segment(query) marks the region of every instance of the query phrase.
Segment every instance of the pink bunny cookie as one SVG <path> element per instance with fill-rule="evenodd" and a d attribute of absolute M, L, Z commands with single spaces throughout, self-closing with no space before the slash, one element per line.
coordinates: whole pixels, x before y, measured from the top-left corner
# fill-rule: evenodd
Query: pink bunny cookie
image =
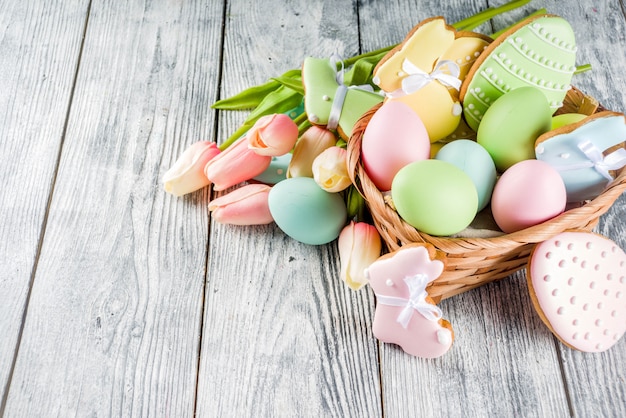
<path fill-rule="evenodd" d="M 449 350 L 454 337 L 450 323 L 442 318 L 442 311 L 433 303 L 425 288 L 443 272 L 445 255 L 429 244 L 412 244 L 403 247 L 395 252 L 382 256 L 367 268 L 370 283 L 376 295 L 377 303 L 373 326 L 373 334 L 381 341 L 400 345 L 404 351 L 412 355 L 427 358 L 435 358 L 444 354 Z"/>
<path fill-rule="evenodd" d="M 536 246 L 529 259 L 527 280 L 532 301 L 540 317 L 550 329 L 563 343 L 572 348 L 587 352 L 599 352 L 607 350 L 619 341 L 626 329 L 626 253 L 612 241 L 602 236 L 582 231 L 563 232 Z"/>

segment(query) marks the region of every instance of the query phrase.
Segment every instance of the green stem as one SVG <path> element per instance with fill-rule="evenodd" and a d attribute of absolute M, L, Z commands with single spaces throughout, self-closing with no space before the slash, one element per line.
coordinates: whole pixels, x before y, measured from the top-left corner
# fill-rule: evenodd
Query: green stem
<path fill-rule="evenodd" d="M 493 39 L 496 39 L 504 33 L 512 28 L 520 22 L 518 22 L 514 23 L 514 24 L 504 28 L 499 31 L 496 32 L 489 36 Z M 542 14 L 547 14 L 547 10 L 544 8 L 542 8 L 530 14 L 523 19 L 525 20 L 533 16 L 544 15 Z"/>
<path fill-rule="evenodd" d="M 591 64 L 583 64 L 578 66 L 577 66 L 575 71 L 574 73 L 575 75 L 578 74 L 591 70 L 592 68 Z"/>
<path fill-rule="evenodd" d="M 218 148 L 222 151 L 226 150 L 227 148 L 239 139 L 241 138 L 241 136 L 237 137 L 238 136 L 234 136 L 227 140 L 218 146 Z"/>
<path fill-rule="evenodd" d="M 498 15 L 515 9 L 523 6 L 529 3 L 532 0 L 514 0 L 494 8 L 489 8 L 470 17 L 451 25 L 458 30 L 470 30 L 481 25 L 481 24 Z"/>

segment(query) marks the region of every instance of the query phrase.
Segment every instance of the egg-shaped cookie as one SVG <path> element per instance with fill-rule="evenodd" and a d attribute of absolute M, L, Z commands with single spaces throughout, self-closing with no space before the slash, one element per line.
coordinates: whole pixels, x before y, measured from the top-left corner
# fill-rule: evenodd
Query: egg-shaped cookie
<path fill-rule="evenodd" d="M 526 19 L 497 38 L 477 59 L 462 85 L 460 95 L 463 106 L 463 113 L 467 123 L 472 129 L 477 130 L 483 115 L 495 100 L 507 92 L 522 86 L 530 86 L 540 89 L 545 95 L 553 112 L 560 108 L 569 89 L 572 77 L 575 70 L 576 48 L 574 33 L 569 23 L 563 18 L 553 15 L 541 15 Z"/>

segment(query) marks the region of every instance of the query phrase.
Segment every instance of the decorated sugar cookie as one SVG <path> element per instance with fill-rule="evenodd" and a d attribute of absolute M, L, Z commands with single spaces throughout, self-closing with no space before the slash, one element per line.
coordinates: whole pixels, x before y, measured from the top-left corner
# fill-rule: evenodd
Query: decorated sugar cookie
<path fill-rule="evenodd" d="M 546 162 L 558 170 L 564 181 L 567 192 L 567 201 L 572 202 L 579 202 L 597 197 L 614 178 L 612 171 L 626 166 L 626 151 L 623 146 L 626 139 L 626 117 L 622 114 L 603 110 L 578 122 L 546 133 L 538 138 L 535 144 L 535 150 L 536 158 Z"/>
<path fill-rule="evenodd" d="M 309 121 L 315 125 L 325 126 L 331 130 L 337 130 L 345 140 L 351 135 L 354 125 L 362 115 L 377 104 L 381 103 L 383 99 L 381 95 L 365 89 L 356 87 L 349 87 L 343 84 L 341 71 L 337 72 L 336 65 L 331 60 L 308 57 L 304 61 L 302 72 L 302 79 L 305 92 L 304 101 Z"/>
<path fill-rule="evenodd" d="M 444 255 L 429 244 L 412 244 L 403 247 L 397 251 L 381 257 L 367 268 L 370 283 L 375 293 L 377 302 L 373 327 L 373 334 L 381 341 L 400 345 L 404 351 L 412 355 L 427 358 L 439 357 L 448 351 L 454 338 L 450 323 L 442 318 L 442 311 L 433 303 L 425 288 L 442 273 L 444 268 Z"/>
<path fill-rule="evenodd" d="M 609 349 L 621 338 L 626 330 L 626 253 L 612 241 L 604 237 L 593 233 L 572 231 L 562 233 L 536 246 L 529 260 L 527 279 L 532 301 L 540 317 L 555 335 L 565 344 L 578 350 L 589 352 L 600 352 Z"/>
<path fill-rule="evenodd" d="M 388 53 L 380 62 L 374 70 L 374 81 L 387 95 L 387 101 L 400 101 L 410 106 L 419 116 L 426 126 L 431 142 L 435 142 L 446 137 L 454 132 L 460 122 L 462 110 L 459 100 L 459 90 L 462 82 L 475 60 L 491 41 L 489 37 L 471 32 L 461 31 L 457 32 L 454 28 L 445 24 L 444 18 L 438 17 L 425 20 L 419 24 L 408 34 L 403 43 Z"/>
<path fill-rule="evenodd" d="M 560 17 L 552 15 L 543 15 L 525 20 L 500 36 L 479 56 L 463 83 L 460 94 L 465 119 L 471 128 L 476 130 L 485 112 L 495 100 L 507 92 L 522 86 L 536 87 L 544 93 L 553 112 L 562 106 L 563 99 L 570 88 L 571 79 L 575 70 L 576 47 L 573 30 L 567 21 Z"/>

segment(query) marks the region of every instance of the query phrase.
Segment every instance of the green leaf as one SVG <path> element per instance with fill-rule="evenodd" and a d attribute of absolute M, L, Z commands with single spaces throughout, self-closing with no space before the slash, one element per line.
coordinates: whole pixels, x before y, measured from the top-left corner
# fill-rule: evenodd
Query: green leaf
<path fill-rule="evenodd" d="M 212 108 L 224 110 L 238 110 L 253 109 L 259 105 L 264 100 L 266 96 L 274 91 L 281 86 L 281 83 L 273 79 L 271 79 L 265 83 L 246 89 L 235 95 L 225 99 L 219 100 L 212 105 Z M 301 69 L 293 69 L 286 72 L 278 78 L 297 78 L 301 77 Z"/>
<path fill-rule="evenodd" d="M 266 95 L 259 105 L 250 113 L 240 128 L 221 144 L 220 149 L 225 149 L 249 130 L 259 118 L 266 115 L 278 113 L 283 113 L 287 112 L 300 104 L 303 98 L 301 94 L 285 86 L 280 85 L 277 89 Z"/>
<path fill-rule="evenodd" d="M 301 77 L 290 77 L 280 76 L 271 79 L 277 82 L 284 86 L 289 88 L 303 95 L 304 95 L 304 86 L 303 88 Z"/>
<path fill-rule="evenodd" d="M 362 58 L 356 61 L 352 67 L 344 73 L 344 83 L 347 85 L 357 85 L 372 84 L 373 70 L 381 59 L 385 56 L 387 52 L 383 52 L 376 55 Z"/>
<path fill-rule="evenodd" d="M 277 81 L 271 80 L 263 84 L 249 88 L 231 97 L 217 101 L 211 107 L 215 109 L 228 110 L 236 110 L 253 109 L 270 93 L 279 87 L 281 85 Z"/>

